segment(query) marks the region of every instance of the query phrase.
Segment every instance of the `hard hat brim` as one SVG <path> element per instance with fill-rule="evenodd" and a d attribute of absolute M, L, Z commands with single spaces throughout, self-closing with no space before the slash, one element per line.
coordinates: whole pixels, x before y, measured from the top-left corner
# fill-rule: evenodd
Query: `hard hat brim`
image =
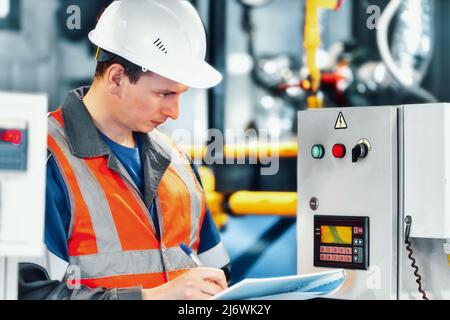
<path fill-rule="evenodd" d="M 171 74 L 170 75 L 160 71 L 154 66 L 147 66 L 135 61 L 126 56 L 120 55 L 117 50 L 105 46 L 99 41 L 96 40 L 94 31 L 89 32 L 89 38 L 92 43 L 101 48 L 119 56 L 146 69 L 162 76 L 173 81 L 175 81 L 185 85 L 191 88 L 198 89 L 207 89 L 215 86 L 219 84 L 223 79 L 222 75 L 218 71 L 205 61 L 201 63 L 196 67 L 189 71 L 182 74 L 175 75 Z"/>
<path fill-rule="evenodd" d="M 181 77 L 177 79 L 171 79 L 192 88 L 201 89 L 205 89 L 213 87 L 219 84 L 222 80 L 222 75 L 214 68 L 209 64 L 207 62 L 203 62 L 190 74 Z"/>

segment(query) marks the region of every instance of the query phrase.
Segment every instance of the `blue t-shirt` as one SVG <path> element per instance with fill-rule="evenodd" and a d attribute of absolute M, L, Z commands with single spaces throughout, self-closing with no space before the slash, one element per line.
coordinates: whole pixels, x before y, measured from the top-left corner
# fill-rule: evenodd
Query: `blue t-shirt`
<path fill-rule="evenodd" d="M 69 261 L 68 246 L 67 244 L 71 215 L 69 198 L 67 188 L 55 161 L 52 156 L 47 164 L 46 203 L 45 232 L 45 242 L 49 251 L 65 261 Z M 144 193 L 143 170 L 139 153 L 141 145 L 137 138 L 137 148 L 128 148 L 116 143 L 101 133 L 104 140 L 125 168 L 141 192 L 141 198 Z M 207 207 L 205 217 L 200 234 L 200 240 L 198 252 L 200 254 L 214 247 L 220 243 L 220 236 L 212 218 L 210 212 Z M 153 202 L 150 212 L 159 236 L 159 225 L 156 211 L 156 207 Z M 194 172 L 198 180 L 200 181 L 197 169 L 192 166 Z"/>
<path fill-rule="evenodd" d="M 141 145 L 137 135 L 135 135 L 137 146 L 133 148 L 123 146 L 115 142 L 105 135 L 100 131 L 98 131 L 102 137 L 109 147 L 124 166 L 127 171 L 140 191 L 141 195 L 145 194 L 144 193 L 143 168 L 141 164 L 140 156 L 139 151 Z"/>

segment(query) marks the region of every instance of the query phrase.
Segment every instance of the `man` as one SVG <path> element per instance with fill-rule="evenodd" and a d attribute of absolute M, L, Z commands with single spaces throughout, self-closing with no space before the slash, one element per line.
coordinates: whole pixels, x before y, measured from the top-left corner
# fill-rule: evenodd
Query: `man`
<path fill-rule="evenodd" d="M 190 88 L 208 88 L 220 82 L 222 76 L 204 61 L 206 48 L 206 37 L 200 18 L 188 1 L 178 0 L 124 0 L 113 2 L 102 15 L 89 38 L 98 48 L 96 57 L 98 62 L 94 82 L 90 88 L 81 88 L 69 93 L 63 105 L 49 116 L 45 241 L 48 250 L 45 261 L 37 263 L 21 263 L 20 268 L 20 299 L 207 299 L 227 288 L 225 272 L 229 272 L 229 259 L 207 208 L 204 194 L 197 174 L 186 157 L 173 142 L 155 129 L 169 118 L 178 119 L 180 95 Z M 197 267 L 179 246 L 182 242 L 198 253 L 205 267 Z"/>

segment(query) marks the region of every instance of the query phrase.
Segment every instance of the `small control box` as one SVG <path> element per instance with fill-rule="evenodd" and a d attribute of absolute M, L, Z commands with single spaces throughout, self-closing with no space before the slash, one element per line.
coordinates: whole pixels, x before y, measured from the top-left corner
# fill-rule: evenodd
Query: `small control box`
<path fill-rule="evenodd" d="M 369 217 L 330 216 L 318 215 L 314 215 L 314 266 L 319 267 L 326 267 L 352 269 L 361 269 L 366 270 L 369 266 Z"/>

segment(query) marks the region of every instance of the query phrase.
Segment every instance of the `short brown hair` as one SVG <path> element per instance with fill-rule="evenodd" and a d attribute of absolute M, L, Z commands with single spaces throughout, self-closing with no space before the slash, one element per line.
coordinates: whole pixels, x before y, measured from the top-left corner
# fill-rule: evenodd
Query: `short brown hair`
<path fill-rule="evenodd" d="M 129 79 L 131 84 L 135 84 L 140 78 L 144 73 L 141 67 L 119 56 L 115 55 L 112 58 L 106 61 L 98 61 L 95 72 L 95 77 L 102 77 L 110 66 L 114 64 L 118 64 L 122 66 L 125 70 L 125 74 Z"/>

